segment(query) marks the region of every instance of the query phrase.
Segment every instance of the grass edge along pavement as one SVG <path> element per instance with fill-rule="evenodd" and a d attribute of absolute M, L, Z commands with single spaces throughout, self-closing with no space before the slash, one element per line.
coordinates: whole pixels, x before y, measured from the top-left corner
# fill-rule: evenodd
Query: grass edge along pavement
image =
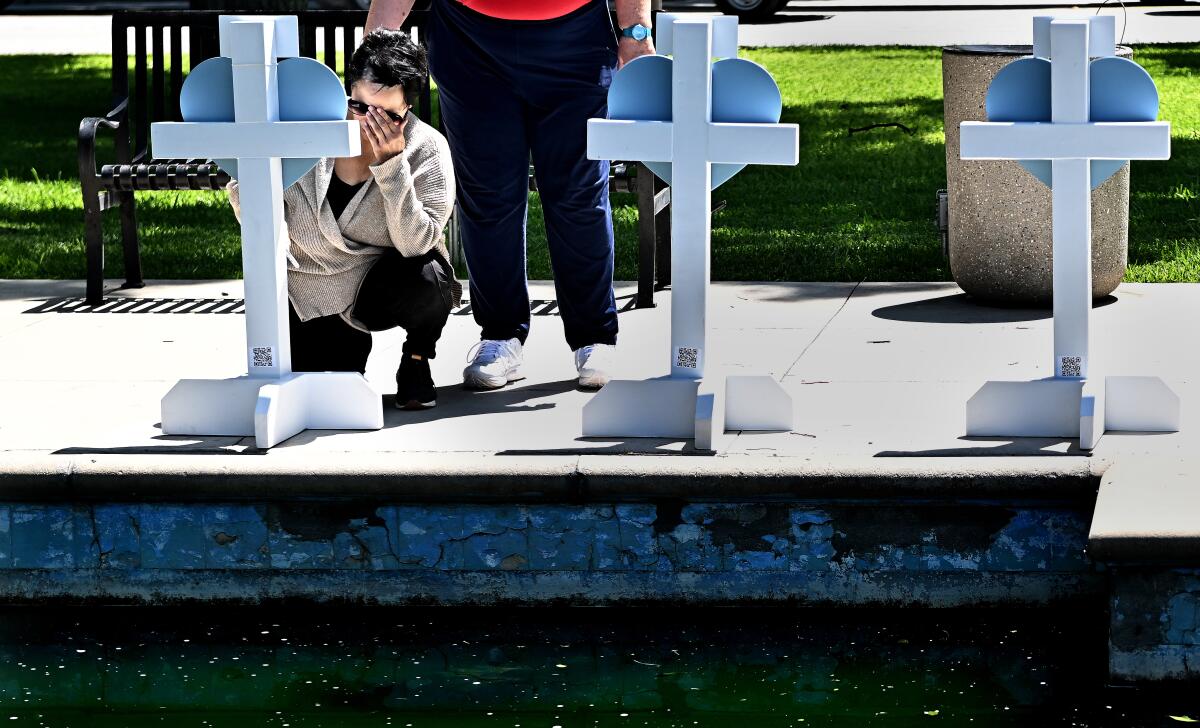
<path fill-rule="evenodd" d="M 752 166 L 714 192 L 714 199 L 729 205 L 714 216 L 712 264 L 716 280 L 949 280 L 933 219 L 934 192 L 945 185 L 940 49 L 895 47 L 743 48 L 742 56 L 765 65 L 778 80 L 784 99 L 783 121 L 801 125 L 800 163 L 794 168 Z M 81 117 L 106 113 L 109 107 L 110 62 L 107 56 L 0 56 L 0 123 L 8 139 L 0 149 L 0 278 L 83 278 L 82 204 L 77 180 L 76 131 Z M 1195 212 L 1200 183 L 1200 86 L 1194 82 L 1200 67 L 1200 44 L 1139 46 L 1135 56 L 1159 84 L 1162 101 L 1160 117 L 1173 122 L 1173 156 L 1169 162 L 1134 162 L 1131 206 L 1129 281 L 1200 281 L 1200 223 Z M 238 229 L 222 192 L 138 192 L 138 218 L 145 274 L 151 278 L 235 278 L 241 275 Z M 636 278 L 636 201 L 632 194 L 613 196 L 617 246 L 616 279 Z M 551 278 L 537 193 L 533 193 L 529 211 L 529 277 Z M 116 215 L 106 215 L 106 276 L 116 279 L 122 274 Z M 112 161 L 111 134 L 101 131 L 100 161 Z M 855 134 L 849 128 L 900 123 Z"/>

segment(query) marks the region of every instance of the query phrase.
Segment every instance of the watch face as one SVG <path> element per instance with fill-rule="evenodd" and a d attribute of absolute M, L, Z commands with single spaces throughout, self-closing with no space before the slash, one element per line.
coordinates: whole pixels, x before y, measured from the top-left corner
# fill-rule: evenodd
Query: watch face
<path fill-rule="evenodd" d="M 646 27 L 639 24 L 634 26 L 632 29 L 632 36 L 635 40 L 640 41 L 644 40 L 650 34 Z"/>

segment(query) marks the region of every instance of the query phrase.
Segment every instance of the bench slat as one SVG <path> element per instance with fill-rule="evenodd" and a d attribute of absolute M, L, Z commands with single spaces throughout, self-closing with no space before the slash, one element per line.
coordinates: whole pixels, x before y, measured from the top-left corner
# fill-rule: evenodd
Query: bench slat
<path fill-rule="evenodd" d="M 310 58 L 316 58 L 316 25 L 303 25 L 300 29 L 300 52 L 302 56 Z"/>
<path fill-rule="evenodd" d="M 331 69 L 337 72 L 336 59 L 336 27 L 332 24 L 324 26 L 324 63 Z"/>
<path fill-rule="evenodd" d="M 346 23 L 343 27 L 343 48 L 344 46 L 343 60 L 341 72 L 344 78 L 348 75 L 349 66 L 353 50 L 356 48 L 355 39 L 355 25 L 352 23 Z M 346 91 L 348 95 L 350 90 L 347 85 Z"/>
<path fill-rule="evenodd" d="M 101 168 L 99 177 L 103 188 L 115 191 L 142 191 L 186 189 L 201 190 L 219 190 L 229 182 L 230 176 L 209 160 L 155 160 L 149 164 L 126 165 L 105 165 Z"/>
<path fill-rule="evenodd" d="M 166 93 L 165 88 L 165 69 L 163 44 L 164 28 L 160 26 L 151 26 L 152 78 L 151 89 L 153 100 L 152 121 L 159 121 L 164 120 L 165 116 Z"/>
<path fill-rule="evenodd" d="M 112 69 L 111 87 L 112 91 L 111 106 L 115 107 L 129 96 L 128 89 L 128 26 L 118 21 L 121 16 L 115 16 L 112 28 L 112 41 L 113 53 L 111 65 Z M 118 136 L 129 140 L 128 130 L 119 130 Z"/>
<path fill-rule="evenodd" d="M 170 37 L 170 95 L 172 99 L 171 119 L 175 121 L 181 121 L 182 119 L 179 101 L 182 84 L 182 27 L 178 25 L 171 25 L 169 29 Z"/>
<path fill-rule="evenodd" d="M 148 29 L 144 26 L 134 26 L 135 45 L 135 59 L 134 82 L 136 105 L 134 112 L 136 117 L 135 149 L 139 151 L 146 149 L 149 126 L 148 117 L 146 66 L 146 34 Z"/>

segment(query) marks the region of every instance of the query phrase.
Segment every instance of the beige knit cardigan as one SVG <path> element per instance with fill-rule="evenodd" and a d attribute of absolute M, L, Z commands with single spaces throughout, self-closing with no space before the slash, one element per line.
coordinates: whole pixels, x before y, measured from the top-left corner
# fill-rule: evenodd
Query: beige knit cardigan
<path fill-rule="evenodd" d="M 448 143 L 440 133 L 410 113 L 405 130 L 406 146 L 403 152 L 382 163 L 370 165 L 371 174 L 336 220 L 326 197 L 334 169 L 334 158 L 325 158 L 284 192 L 285 216 L 290 242 L 288 285 L 289 299 L 301 320 L 337 314 L 361 328 L 350 315 L 360 287 L 372 264 L 388 248 L 394 248 L 406 257 L 418 257 L 434 249 L 449 269 L 449 257 L 442 235 L 455 203 L 455 182 Z M 241 208 L 236 180 L 226 187 L 236 216 Z M 462 285 L 452 277 L 453 299 L 455 307 L 461 302 Z"/>

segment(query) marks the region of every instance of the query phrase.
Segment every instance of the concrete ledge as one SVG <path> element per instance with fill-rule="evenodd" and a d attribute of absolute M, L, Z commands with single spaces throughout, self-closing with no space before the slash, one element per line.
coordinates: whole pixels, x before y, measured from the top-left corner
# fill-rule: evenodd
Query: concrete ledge
<path fill-rule="evenodd" d="M 1081 456 L 1012 457 L 847 458 L 816 461 L 806 457 L 567 456 L 425 453 L 330 452 L 185 454 L 60 454 L 26 451 L 0 452 L 0 499 L 16 501 L 189 501 L 285 498 L 362 499 L 378 498 L 414 502 L 512 502 L 649 501 L 674 498 L 705 499 L 881 498 L 886 497 L 1078 499 L 1091 501 L 1106 462 Z"/>
<path fill-rule="evenodd" d="M 1088 538 L 1087 556 L 1108 566 L 1110 589 L 1109 669 L 1113 679 L 1135 681 L 1200 680 L 1200 493 L 1196 461 L 1165 458 L 1125 457 L 1103 475 Z"/>
<path fill-rule="evenodd" d="M 826 498 L 933 497 L 974 498 L 1009 497 L 1091 499 L 1100 480 L 1094 469 L 1105 463 L 1080 456 L 1023 457 L 825 458 L 730 456 L 718 458 L 611 458 L 587 456 L 581 458 L 579 468 L 589 495 L 599 498 L 656 497 L 727 498 L 779 496 L 789 498 Z"/>
<path fill-rule="evenodd" d="M 1170 564 L 1185 566 L 1200 566 L 1200 462 L 1174 459 L 1125 457 L 1102 475 L 1087 547 L 1092 558 L 1108 562 Z"/>

